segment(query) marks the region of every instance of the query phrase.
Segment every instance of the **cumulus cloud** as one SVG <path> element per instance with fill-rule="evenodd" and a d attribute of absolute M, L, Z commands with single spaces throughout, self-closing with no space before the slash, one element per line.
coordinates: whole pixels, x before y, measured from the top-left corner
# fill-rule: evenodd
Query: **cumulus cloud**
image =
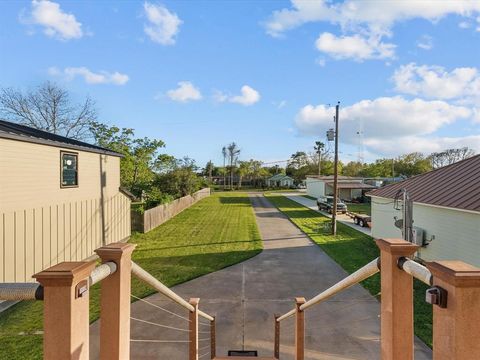
<path fill-rule="evenodd" d="M 346 0 L 340 3 L 323 0 L 312 1 L 298 0 L 291 0 L 292 7 L 274 11 L 265 24 L 267 32 L 273 36 L 278 36 L 286 31 L 310 22 L 325 21 L 341 25 L 343 29 L 348 29 L 365 26 L 374 31 L 390 32 L 391 27 L 397 22 L 418 18 L 424 19 L 434 22 L 448 15 L 453 14 L 464 17 L 473 18 L 480 14 L 480 2 L 467 0 L 445 1 L 426 0 L 406 1 L 380 1 Z"/>
<path fill-rule="evenodd" d="M 328 32 L 323 32 L 316 41 L 316 46 L 318 50 L 326 53 L 335 59 L 346 59 L 350 58 L 358 61 L 362 61 L 368 59 L 381 59 L 394 57 L 394 53 L 395 45 L 381 42 L 379 37 L 373 36 L 366 38 L 359 35 L 347 36 L 342 36 L 338 37 Z"/>
<path fill-rule="evenodd" d="M 418 65 L 414 63 L 410 63 L 399 67 L 395 72 L 392 78 L 395 85 L 395 90 L 402 93 L 413 95 L 417 95 L 429 98 L 444 99 L 460 99 L 466 102 L 472 102 L 480 99 L 480 73 L 477 68 L 469 67 L 456 68 L 449 72 L 444 68 L 440 66 Z"/>
<path fill-rule="evenodd" d="M 357 132 L 362 124 L 364 136 L 364 143 L 368 150 L 386 153 L 387 146 L 391 146 L 392 153 L 410 152 L 414 143 L 407 139 L 426 139 L 444 126 L 472 116 L 472 112 L 469 108 L 449 104 L 443 101 L 427 101 L 420 99 L 408 100 L 399 96 L 395 97 L 384 97 L 371 100 L 364 100 L 341 109 L 340 118 L 340 125 L 341 141 L 347 144 L 357 145 L 358 141 Z M 333 121 L 334 109 L 324 105 L 307 105 L 298 112 L 295 121 L 297 127 L 302 134 L 324 137 L 326 130 L 333 127 Z"/>
<path fill-rule="evenodd" d="M 424 50 L 431 50 L 433 47 L 433 39 L 431 36 L 427 35 L 423 35 L 417 42 L 417 47 L 418 47 Z"/>
<path fill-rule="evenodd" d="M 245 106 L 249 106 L 257 103 L 260 99 L 260 94 L 258 91 L 247 85 L 243 85 L 241 89 L 241 94 L 239 95 L 231 96 L 218 91 L 214 95 L 214 99 L 219 102 L 226 102 L 237 103 Z"/>
<path fill-rule="evenodd" d="M 152 41 L 164 45 L 171 45 L 175 44 L 177 35 L 179 31 L 180 25 L 184 22 L 174 13 L 169 11 L 165 6 L 158 4 L 153 4 L 145 1 L 144 6 L 144 12 L 148 22 L 144 26 L 144 31 Z"/>
<path fill-rule="evenodd" d="M 62 77 L 68 81 L 74 80 L 77 76 L 82 77 L 87 84 L 105 84 L 122 85 L 126 84 L 129 80 L 129 76 L 118 72 L 110 72 L 104 71 L 94 72 L 85 67 L 68 67 L 62 70 L 56 67 L 52 67 L 48 69 L 48 73 L 53 76 L 58 76 Z"/>
<path fill-rule="evenodd" d="M 186 103 L 184 102 L 194 101 L 202 99 L 202 96 L 200 90 L 194 86 L 191 82 L 186 81 L 182 81 L 178 83 L 178 88 L 167 91 L 167 95 L 171 100 Z"/>
<path fill-rule="evenodd" d="M 31 4 L 31 12 L 26 16 L 21 15 L 21 21 L 25 23 L 25 24 L 36 25 L 43 27 L 43 32 L 48 36 L 63 40 L 77 39 L 83 37 L 82 24 L 78 22 L 73 14 L 67 13 L 61 9 L 59 4 L 48 0 L 33 0 Z"/>

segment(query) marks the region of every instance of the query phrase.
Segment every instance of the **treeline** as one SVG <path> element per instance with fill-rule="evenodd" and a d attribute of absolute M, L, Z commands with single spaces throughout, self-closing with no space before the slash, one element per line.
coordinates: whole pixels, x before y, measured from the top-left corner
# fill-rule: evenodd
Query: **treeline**
<path fill-rule="evenodd" d="M 435 152 L 427 155 L 417 152 L 407 154 L 393 158 L 386 158 L 378 159 L 371 163 L 364 163 L 352 161 L 347 163 L 339 162 L 339 173 L 342 175 L 356 177 L 409 177 L 421 174 L 459 161 L 470 157 L 475 154 L 473 150 L 466 147 L 462 148 L 449 149 L 439 152 Z M 298 182 L 302 181 L 306 175 L 333 175 L 333 163 L 331 154 L 324 154 L 320 156 L 317 151 L 309 154 L 305 152 L 297 152 L 291 156 L 286 168 L 286 174 L 292 177 Z"/>

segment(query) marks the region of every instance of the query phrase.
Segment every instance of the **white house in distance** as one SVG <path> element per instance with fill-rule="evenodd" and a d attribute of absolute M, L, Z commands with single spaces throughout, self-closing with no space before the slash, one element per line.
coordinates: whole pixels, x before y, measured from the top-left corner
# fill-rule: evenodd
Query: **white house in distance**
<path fill-rule="evenodd" d="M 377 189 L 367 194 L 372 199 L 372 236 L 376 238 L 398 238 L 402 237 L 401 230 L 394 226 L 394 217 L 402 218 L 401 211 L 395 210 L 393 200 L 400 189 L 405 189 L 413 202 L 413 225 L 417 232 L 420 241 L 425 243 L 417 255 L 424 260 L 447 260 L 458 259 L 476 266 L 480 266 L 480 154 L 470 158 L 400 182 Z"/>
<path fill-rule="evenodd" d="M 63 261 L 81 261 L 93 255 L 96 248 L 109 243 L 127 240 L 130 235 L 130 199 L 120 191 L 120 159 L 122 155 L 100 147 L 17 124 L 0 120 L 0 264 L 0 282 L 29 282 L 33 274 Z"/>
<path fill-rule="evenodd" d="M 266 185 L 269 187 L 292 187 L 294 184 L 294 179 L 286 175 L 282 174 L 277 174 L 267 179 L 266 180 Z"/>
<path fill-rule="evenodd" d="M 338 176 L 338 182 L 339 198 L 346 201 L 350 201 L 354 199 L 361 198 L 364 192 L 374 189 L 376 187 L 364 183 L 363 178 L 343 176 Z M 333 192 L 334 176 L 329 176 L 307 175 L 306 179 L 307 195 L 317 198 L 321 196 L 332 196 Z"/>

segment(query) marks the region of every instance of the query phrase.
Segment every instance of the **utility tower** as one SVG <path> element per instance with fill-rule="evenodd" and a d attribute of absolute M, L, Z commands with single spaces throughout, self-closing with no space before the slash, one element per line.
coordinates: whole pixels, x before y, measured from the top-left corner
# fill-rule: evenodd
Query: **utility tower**
<path fill-rule="evenodd" d="M 360 164 L 364 164 L 364 126 L 363 119 L 359 119 L 359 129 L 357 132 L 358 141 L 357 160 Z"/>

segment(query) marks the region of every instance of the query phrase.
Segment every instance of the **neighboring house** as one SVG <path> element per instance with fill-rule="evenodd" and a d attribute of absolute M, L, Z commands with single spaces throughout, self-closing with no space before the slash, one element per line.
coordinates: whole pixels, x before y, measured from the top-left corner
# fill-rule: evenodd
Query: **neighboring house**
<path fill-rule="evenodd" d="M 282 174 L 277 174 L 267 179 L 266 178 L 266 183 L 267 187 L 292 187 L 294 184 L 294 179 L 286 175 Z"/>
<path fill-rule="evenodd" d="M 363 178 L 343 176 L 338 176 L 338 189 L 339 198 L 346 201 L 350 201 L 356 199 L 361 198 L 366 191 L 374 189 L 376 186 L 365 184 Z M 317 198 L 321 196 L 332 196 L 334 187 L 334 176 L 329 176 L 307 175 L 306 178 L 307 195 Z"/>
<path fill-rule="evenodd" d="M 130 198 L 120 191 L 120 154 L 89 144 L 17 124 L 0 121 L 0 263 L 0 282 L 32 282 L 31 275 L 62 261 L 80 261 L 93 255 L 95 249 L 105 244 L 126 240 L 130 235 Z"/>
<path fill-rule="evenodd" d="M 372 236 L 376 238 L 401 238 L 401 230 L 394 226 L 394 216 L 401 220 L 402 212 L 394 209 L 393 199 L 400 189 L 405 189 L 413 201 L 413 225 L 418 237 L 419 242 L 424 242 L 426 246 L 421 248 L 418 255 L 425 260 L 440 260 L 457 259 L 480 267 L 480 154 L 470 158 L 403 181 L 373 191 L 367 194 L 372 200 Z"/>

